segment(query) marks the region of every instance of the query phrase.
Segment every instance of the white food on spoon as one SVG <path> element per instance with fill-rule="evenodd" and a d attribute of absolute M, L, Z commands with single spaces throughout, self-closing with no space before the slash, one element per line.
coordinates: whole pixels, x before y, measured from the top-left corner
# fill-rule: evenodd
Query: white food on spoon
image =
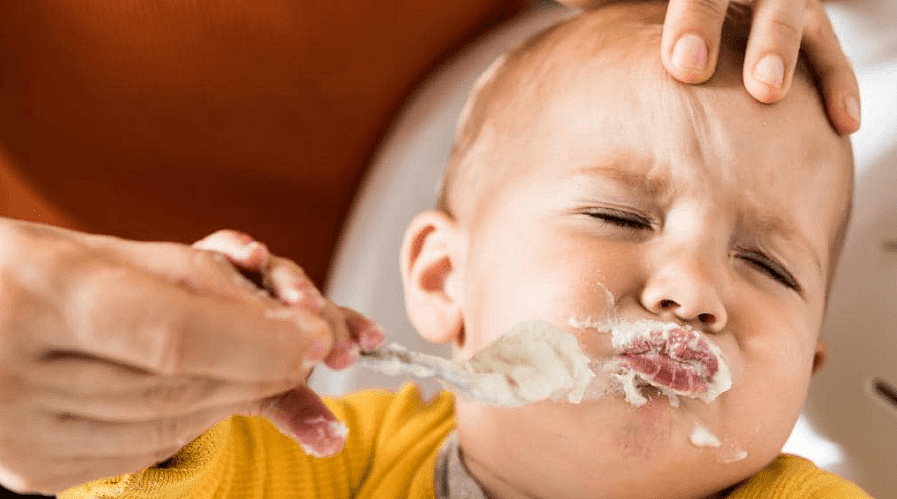
<path fill-rule="evenodd" d="M 580 403 L 595 375 L 589 367 L 590 359 L 583 353 L 576 336 L 547 322 L 535 320 L 520 322 L 466 362 L 459 362 L 409 351 L 398 345 L 391 345 L 369 352 L 362 352 L 361 365 L 393 375 L 405 372 L 418 377 L 434 376 L 445 382 L 453 390 L 466 398 L 492 405 L 514 407 L 549 399 L 561 399 L 573 403 Z"/>
<path fill-rule="evenodd" d="M 493 343 L 478 353 L 466 363 L 468 370 L 474 374 L 471 379 L 471 393 L 475 399 L 492 399 L 497 405 L 516 406 L 565 395 L 568 402 L 580 403 L 594 375 L 589 366 L 590 359 L 583 353 L 575 336 L 544 321 L 528 321 L 519 323 Z"/>

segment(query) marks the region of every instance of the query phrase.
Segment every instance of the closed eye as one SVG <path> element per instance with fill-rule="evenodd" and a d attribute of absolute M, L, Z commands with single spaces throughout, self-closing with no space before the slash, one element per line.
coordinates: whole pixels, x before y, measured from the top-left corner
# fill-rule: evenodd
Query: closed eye
<path fill-rule="evenodd" d="M 648 219 L 632 213 L 603 208 L 601 209 L 591 209 L 586 212 L 590 217 L 598 219 L 606 223 L 617 226 L 630 229 L 639 230 L 652 229 L 652 224 Z"/>
<path fill-rule="evenodd" d="M 753 266 L 766 274 L 773 279 L 790 289 L 800 292 L 801 288 L 794 277 L 782 266 L 762 253 L 752 252 L 744 252 L 738 256 L 743 259 Z"/>

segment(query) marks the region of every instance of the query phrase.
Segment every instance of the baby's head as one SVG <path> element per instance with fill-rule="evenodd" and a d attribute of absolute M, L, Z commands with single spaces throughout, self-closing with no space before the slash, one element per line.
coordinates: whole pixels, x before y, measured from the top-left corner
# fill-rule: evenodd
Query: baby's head
<path fill-rule="evenodd" d="M 724 489 L 761 470 L 777 455 L 800 411 L 812 372 L 824 355 L 819 335 L 829 284 L 849 211 L 853 168 L 850 144 L 832 131 L 810 77 L 802 71 L 785 101 L 771 106 L 755 102 L 741 86 L 742 49 L 735 41 L 723 50 L 715 78 L 701 86 L 682 85 L 665 74 L 658 51 L 666 2 L 613 5 L 578 17 L 538 36 L 497 62 L 477 87 L 459 125 L 457 142 L 446 177 L 440 209 L 419 215 L 410 226 L 401 255 L 408 310 L 412 322 L 429 341 L 451 343 L 456 358 L 469 358 L 520 321 L 543 319 L 576 335 L 589 355 L 612 363 L 622 355 L 603 324 L 647 320 L 679 325 L 718 348 L 731 374 L 732 387 L 709 402 L 685 396 L 678 407 L 653 387 L 637 388 L 648 403 L 635 407 L 618 391 L 578 404 L 544 402 L 518 408 L 490 407 L 459 399 L 456 409 L 463 460 L 476 479 L 494 497 L 704 497 Z M 737 39 L 746 22 L 732 19 L 724 39 Z M 699 425 L 715 438 L 694 433 Z"/>

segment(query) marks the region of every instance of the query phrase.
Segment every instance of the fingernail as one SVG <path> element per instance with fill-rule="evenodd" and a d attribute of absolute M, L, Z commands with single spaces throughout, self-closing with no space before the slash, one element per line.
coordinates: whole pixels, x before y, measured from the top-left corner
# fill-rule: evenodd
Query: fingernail
<path fill-rule="evenodd" d="M 376 324 L 367 327 L 359 333 L 359 344 L 362 350 L 373 350 L 382 344 L 385 339 L 385 333 L 382 327 Z"/>
<path fill-rule="evenodd" d="M 316 363 L 322 361 L 330 352 L 330 342 L 328 338 L 324 337 L 320 337 L 316 339 L 309 345 L 304 353 L 304 358 L 306 363 Z"/>
<path fill-rule="evenodd" d="M 784 77 L 784 64 L 782 59 L 778 55 L 772 54 L 768 54 L 761 59 L 754 68 L 753 74 L 756 79 L 769 85 L 778 88 L 782 85 Z"/>
<path fill-rule="evenodd" d="M 675 66 L 681 69 L 693 71 L 702 71 L 706 69 L 708 58 L 708 47 L 705 41 L 697 35 L 691 34 L 686 34 L 679 39 L 674 48 L 672 55 L 672 61 Z"/>
<path fill-rule="evenodd" d="M 847 95 L 844 100 L 844 106 L 847 113 L 858 125 L 861 121 L 861 114 L 860 105 L 859 101 L 857 97 L 853 95 Z"/>
<path fill-rule="evenodd" d="M 294 287 L 288 287 L 282 291 L 280 297 L 286 304 L 291 305 L 299 305 L 305 296 L 298 288 Z"/>
<path fill-rule="evenodd" d="M 312 312 L 319 312 L 326 306 L 326 300 L 312 284 L 305 282 L 300 283 L 296 283 L 293 288 L 287 290 L 287 294 L 291 296 L 293 301 L 289 302 Z"/>

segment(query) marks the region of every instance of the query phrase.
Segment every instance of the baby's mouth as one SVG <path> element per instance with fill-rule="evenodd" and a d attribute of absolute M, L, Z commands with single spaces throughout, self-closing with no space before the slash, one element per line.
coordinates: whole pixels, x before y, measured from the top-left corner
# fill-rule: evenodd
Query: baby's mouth
<path fill-rule="evenodd" d="M 628 402 L 638 407 L 648 401 L 637 387 L 647 384 L 655 387 L 668 396 L 673 405 L 678 405 L 678 396 L 694 397 L 709 403 L 722 393 L 731 388 L 731 375 L 719 347 L 702 333 L 686 326 L 652 321 L 614 322 L 609 326 L 613 337 L 613 346 L 620 354 L 603 367 L 619 382 Z"/>

